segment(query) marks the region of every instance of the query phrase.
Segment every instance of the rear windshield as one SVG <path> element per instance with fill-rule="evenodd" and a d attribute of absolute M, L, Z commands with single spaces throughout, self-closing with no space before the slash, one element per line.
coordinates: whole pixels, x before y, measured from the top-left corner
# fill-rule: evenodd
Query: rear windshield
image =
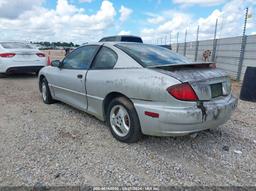
<path fill-rule="evenodd" d="M 180 64 L 188 64 L 192 62 L 185 57 L 175 53 L 169 49 L 154 45 L 143 44 L 137 43 L 122 43 L 114 45 L 125 52 L 133 58 L 143 66 L 146 67 L 150 67 L 175 64 L 175 65 Z"/>
<path fill-rule="evenodd" d="M 33 49 L 33 47 L 28 44 L 16 42 L 2 42 L 0 43 L 3 48 L 8 49 Z"/>
<path fill-rule="evenodd" d="M 138 37 L 132 37 L 126 36 L 128 37 L 122 37 L 122 40 L 120 41 L 127 42 L 134 42 L 143 43 L 142 39 Z"/>

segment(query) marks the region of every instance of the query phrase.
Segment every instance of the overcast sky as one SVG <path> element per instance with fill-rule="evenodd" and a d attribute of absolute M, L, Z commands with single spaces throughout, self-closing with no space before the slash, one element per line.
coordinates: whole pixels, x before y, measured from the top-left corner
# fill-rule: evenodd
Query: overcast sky
<path fill-rule="evenodd" d="M 194 40 L 197 27 L 200 24 L 200 39 L 204 39 L 213 38 L 214 26 L 217 17 L 219 21 L 217 37 L 237 36 L 242 34 L 245 7 L 248 7 L 252 18 L 248 19 L 247 34 L 256 34 L 256 0 L 233 0 L 229 1 L 221 0 L 124 0 L 25 0 L 0 0 L 0 40 L 50 41 L 71 41 L 80 44 L 85 42 L 98 41 L 102 36 L 121 34 L 129 34 L 142 36 L 144 41 L 151 43 L 161 38 L 170 41 L 170 32 L 172 41 L 176 41 L 176 35 L 179 31 L 180 42 L 184 41 L 184 35 L 186 28 L 188 32 L 188 40 Z"/>

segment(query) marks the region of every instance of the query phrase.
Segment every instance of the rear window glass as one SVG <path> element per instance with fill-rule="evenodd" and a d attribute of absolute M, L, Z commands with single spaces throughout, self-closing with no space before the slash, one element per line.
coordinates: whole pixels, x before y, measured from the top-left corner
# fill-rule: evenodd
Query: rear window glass
<path fill-rule="evenodd" d="M 136 43 L 122 43 L 114 45 L 125 52 L 133 58 L 143 66 L 146 67 L 150 67 L 175 64 L 175 65 L 180 64 L 187 64 L 191 63 L 191 61 L 185 57 L 178 54 L 166 48 L 160 47 L 160 46 L 144 44 Z"/>
<path fill-rule="evenodd" d="M 31 45 L 23 43 L 15 42 L 3 42 L 1 43 L 0 43 L 3 48 L 8 49 L 33 49 L 33 47 Z"/>

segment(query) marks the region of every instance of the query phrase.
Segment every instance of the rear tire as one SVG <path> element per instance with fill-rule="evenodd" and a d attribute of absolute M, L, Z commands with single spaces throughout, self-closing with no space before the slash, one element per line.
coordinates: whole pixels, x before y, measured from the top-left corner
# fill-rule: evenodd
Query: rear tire
<path fill-rule="evenodd" d="M 139 119 L 136 111 L 133 105 L 129 100 L 124 97 L 118 97 L 113 99 L 110 103 L 108 107 L 107 114 L 107 123 L 110 128 L 111 134 L 119 141 L 127 143 L 132 143 L 137 142 L 141 139 L 142 135 L 141 130 Z"/>
<path fill-rule="evenodd" d="M 41 83 L 41 90 L 43 102 L 46 104 L 51 104 L 55 102 L 52 98 L 50 90 L 48 84 L 47 80 L 44 78 Z"/>

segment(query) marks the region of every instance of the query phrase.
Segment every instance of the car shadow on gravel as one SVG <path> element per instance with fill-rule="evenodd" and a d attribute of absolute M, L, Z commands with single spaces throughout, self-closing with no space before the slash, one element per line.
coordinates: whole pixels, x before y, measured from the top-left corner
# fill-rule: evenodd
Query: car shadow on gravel
<path fill-rule="evenodd" d="M 175 136 L 166 137 L 146 136 L 144 136 L 143 140 L 139 143 L 142 144 L 157 144 L 168 147 L 171 145 L 182 145 L 201 144 L 206 144 L 214 142 L 222 137 L 222 133 L 221 129 L 217 128 L 213 129 L 210 129 L 195 133 L 187 135 L 174 137 Z"/>
<path fill-rule="evenodd" d="M 234 133 L 231 129 L 228 129 L 226 125 L 222 125 L 222 126 L 207 130 L 198 132 L 196 138 L 192 135 L 183 136 L 179 137 L 147 137 L 143 140 L 138 143 L 142 148 L 146 147 L 149 152 L 155 153 L 159 155 L 173 157 L 175 158 L 184 157 L 185 153 L 192 153 L 196 155 L 201 157 L 212 158 L 219 160 L 233 154 L 237 151 L 246 154 L 254 149 L 253 142 L 247 138 L 241 137 L 238 133 Z M 172 155 L 175 154 L 175 156 Z"/>
<path fill-rule="evenodd" d="M 13 80 L 18 79 L 26 79 L 37 78 L 37 75 L 32 73 L 20 73 L 16 74 L 0 74 L 0 79 L 12 79 L 10 80 L 15 79 Z"/>

